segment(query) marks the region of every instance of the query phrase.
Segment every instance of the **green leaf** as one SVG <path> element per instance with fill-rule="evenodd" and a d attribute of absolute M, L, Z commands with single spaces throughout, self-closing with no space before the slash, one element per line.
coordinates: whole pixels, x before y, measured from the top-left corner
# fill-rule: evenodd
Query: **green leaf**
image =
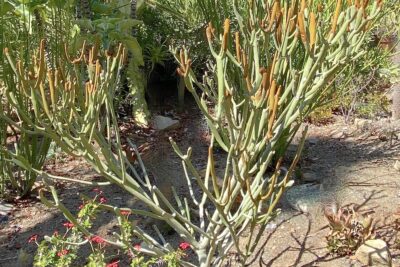
<path fill-rule="evenodd" d="M 25 4 L 28 8 L 32 9 L 37 6 L 45 4 L 49 1 L 47 0 L 20 0 L 18 1 L 22 4 Z"/>
<path fill-rule="evenodd" d="M 18 166 L 24 169 L 29 171 L 29 170 L 33 169 L 32 168 L 29 162 L 24 158 L 19 156 L 16 156 L 12 158 L 12 162 Z"/>
<path fill-rule="evenodd" d="M 132 54 L 132 58 L 135 64 L 139 66 L 143 66 L 144 64 L 142 49 L 138 42 L 136 38 L 130 36 L 126 36 L 125 39 L 121 40 L 122 42 Z"/>
<path fill-rule="evenodd" d="M 127 32 L 131 30 L 132 28 L 142 24 L 143 22 L 139 20 L 131 19 L 123 19 L 117 23 L 117 27 L 121 30 L 119 31 Z"/>
<path fill-rule="evenodd" d="M 112 12 L 112 8 L 109 6 L 102 3 L 101 3 L 96 2 L 91 5 L 92 12 L 96 14 L 111 14 Z"/>
<path fill-rule="evenodd" d="M 69 2 L 62 0 L 50 0 L 49 5 L 53 7 L 62 8 Z"/>
<path fill-rule="evenodd" d="M 117 0 L 119 1 L 115 1 L 117 2 L 115 3 L 118 8 L 119 12 L 120 12 L 125 16 L 129 16 L 130 14 L 130 0 Z"/>
<path fill-rule="evenodd" d="M 6 14 L 6 13 L 14 10 L 15 8 L 11 3 L 7 2 L 2 2 L 4 3 L 0 4 L 0 16 L 2 16 Z"/>
<path fill-rule="evenodd" d="M 105 22 L 101 23 L 96 25 L 96 29 L 98 30 L 100 29 L 102 31 L 106 32 L 115 27 L 113 24 Z"/>
<path fill-rule="evenodd" d="M 80 20 L 76 20 L 76 24 L 82 29 L 82 28 L 87 29 L 93 30 L 93 25 L 91 20 L 87 19 L 78 19 Z"/>

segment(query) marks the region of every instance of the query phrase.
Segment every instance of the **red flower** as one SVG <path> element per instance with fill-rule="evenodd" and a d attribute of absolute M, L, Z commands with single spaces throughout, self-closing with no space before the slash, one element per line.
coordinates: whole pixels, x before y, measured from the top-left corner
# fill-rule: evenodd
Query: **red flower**
<path fill-rule="evenodd" d="M 105 242 L 105 241 L 102 237 L 98 236 L 93 236 L 91 239 L 92 242 L 99 244 L 104 244 Z"/>
<path fill-rule="evenodd" d="M 67 222 L 63 223 L 63 225 L 64 226 L 68 229 L 72 228 L 73 226 L 74 228 L 74 224 L 70 222 Z"/>
<path fill-rule="evenodd" d="M 141 245 L 140 244 L 136 244 L 135 246 L 134 244 L 134 249 L 138 251 L 142 250 L 141 249 Z"/>
<path fill-rule="evenodd" d="M 94 188 L 93 191 L 94 192 L 100 195 L 103 194 L 103 191 L 98 188 Z"/>
<path fill-rule="evenodd" d="M 57 256 L 60 257 L 61 257 L 68 254 L 70 252 L 68 250 L 64 249 L 62 250 L 58 252 L 57 251 Z"/>
<path fill-rule="evenodd" d="M 179 244 L 179 248 L 182 250 L 188 250 L 186 249 L 190 248 L 190 244 L 186 242 L 183 242 Z"/>
<path fill-rule="evenodd" d="M 116 261 L 112 262 L 106 265 L 106 267 L 118 267 L 119 265 L 118 266 L 119 261 Z"/>
<path fill-rule="evenodd" d="M 38 236 L 39 235 L 35 234 L 31 236 L 30 236 L 28 240 L 28 243 L 32 243 L 37 241 Z"/>
<path fill-rule="evenodd" d="M 131 211 L 127 210 L 121 210 L 121 215 L 127 216 L 131 214 Z"/>
<path fill-rule="evenodd" d="M 101 202 L 102 204 L 107 202 L 107 199 L 105 197 L 101 197 L 99 200 L 100 204 Z"/>

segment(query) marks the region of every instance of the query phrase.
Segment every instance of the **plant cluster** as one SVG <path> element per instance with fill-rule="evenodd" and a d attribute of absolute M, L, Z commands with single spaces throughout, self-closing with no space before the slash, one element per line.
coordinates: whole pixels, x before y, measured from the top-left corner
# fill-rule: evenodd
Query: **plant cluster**
<path fill-rule="evenodd" d="M 67 221 L 62 224 L 65 231 L 55 231 L 52 236 L 44 236 L 43 240 L 39 241 L 40 237 L 36 234 L 32 235 L 28 240 L 28 243 L 35 243 L 38 247 L 34 261 L 34 266 L 40 267 L 61 266 L 63 267 L 74 266 L 74 262 L 79 256 L 79 252 L 85 246 L 90 248 L 90 254 L 84 258 L 86 262 L 84 266 L 90 267 L 99 266 L 114 267 L 123 266 L 121 261 L 130 262 L 129 266 L 135 267 L 140 266 L 159 266 L 163 264 L 170 267 L 178 267 L 179 259 L 186 257 L 186 251 L 190 248 L 190 244 L 183 242 L 179 244 L 178 248 L 174 251 L 161 257 L 149 257 L 142 252 L 147 250 L 139 243 L 125 247 L 115 255 L 110 255 L 106 253 L 106 249 L 110 246 L 110 241 L 97 235 L 86 235 L 76 226 L 80 225 L 90 230 L 101 213 L 113 207 L 107 206 L 107 200 L 102 191 L 98 188 L 93 188 L 95 195 L 92 199 L 83 195 L 83 203 L 79 206 L 76 218 L 76 224 Z M 120 228 L 120 233 L 127 241 L 133 236 L 133 230 L 132 225 L 137 222 L 131 218 L 132 214 L 129 209 L 113 210 L 118 219 L 118 225 Z"/>
<path fill-rule="evenodd" d="M 330 232 L 326 237 L 327 243 L 327 247 L 330 253 L 336 254 L 341 256 L 352 255 L 365 241 L 374 237 L 373 232 L 373 221 L 371 217 L 366 217 L 364 218 L 358 214 L 353 208 L 347 207 L 342 207 L 338 208 L 336 204 L 325 208 L 324 215 L 329 222 Z"/>

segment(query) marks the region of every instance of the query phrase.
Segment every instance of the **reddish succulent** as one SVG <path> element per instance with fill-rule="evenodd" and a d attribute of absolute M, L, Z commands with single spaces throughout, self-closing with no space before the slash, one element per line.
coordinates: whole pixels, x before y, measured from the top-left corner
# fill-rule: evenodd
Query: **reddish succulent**
<path fill-rule="evenodd" d="M 98 236 L 93 236 L 90 240 L 95 243 L 98 244 L 104 244 L 105 242 L 105 241 L 102 237 Z"/>
<path fill-rule="evenodd" d="M 112 262 L 106 265 L 106 267 L 118 267 L 119 266 L 118 262 L 119 264 L 119 261 L 115 261 L 113 262 Z"/>
<path fill-rule="evenodd" d="M 121 210 L 121 215 L 127 216 L 131 214 L 131 211 L 127 210 Z"/>
<path fill-rule="evenodd" d="M 135 246 L 134 244 L 134 249 L 138 251 L 142 250 L 141 249 L 141 245 L 140 244 L 136 244 Z"/>
<path fill-rule="evenodd" d="M 179 244 L 179 248 L 182 250 L 188 250 L 186 249 L 190 248 L 190 244 L 186 242 L 183 242 Z"/>
<path fill-rule="evenodd" d="M 70 222 L 66 222 L 62 224 L 64 225 L 62 226 L 64 226 L 68 229 L 75 227 L 74 226 L 74 224 Z"/>
<path fill-rule="evenodd" d="M 58 252 L 57 251 L 57 256 L 60 257 L 61 257 L 68 254 L 70 252 L 66 249 L 64 249 L 62 250 Z"/>
<path fill-rule="evenodd" d="M 28 243 L 32 243 L 37 241 L 38 235 L 37 234 L 33 234 L 33 235 L 29 237 L 28 242 Z"/>

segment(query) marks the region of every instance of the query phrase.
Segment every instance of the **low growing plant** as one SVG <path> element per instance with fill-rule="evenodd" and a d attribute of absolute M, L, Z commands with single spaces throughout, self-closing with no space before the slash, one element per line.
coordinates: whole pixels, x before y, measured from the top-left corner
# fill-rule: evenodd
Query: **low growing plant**
<path fill-rule="evenodd" d="M 327 247 L 330 253 L 342 256 L 351 255 L 367 240 L 373 238 L 373 221 L 371 217 L 362 218 L 353 208 L 347 207 L 337 207 L 337 205 L 332 205 L 325 208 L 324 212 L 325 216 L 329 222 L 330 232 L 326 237 L 327 243 Z"/>
<path fill-rule="evenodd" d="M 160 257 L 146 257 L 142 250 L 139 240 L 133 248 L 125 247 L 116 254 L 111 254 L 107 251 L 107 247 L 111 245 L 108 241 L 97 235 L 87 236 L 76 226 L 80 225 L 90 230 L 102 212 L 114 212 L 117 218 L 121 236 L 125 234 L 125 238 L 133 236 L 133 226 L 138 222 L 131 218 L 131 211 L 126 209 L 116 210 L 106 204 L 107 200 L 103 193 L 99 188 L 92 189 L 95 195 L 92 199 L 83 195 L 83 201 L 78 210 L 76 215 L 78 225 L 65 221 L 62 225 L 65 231 L 55 231 L 52 236 L 44 236 L 42 241 L 39 241 L 39 236 L 35 234 L 30 237 L 28 243 L 35 243 L 38 247 L 34 261 L 34 266 L 39 267 L 47 267 L 58 266 L 63 267 L 76 266 L 77 262 L 82 255 L 79 254 L 80 249 L 85 246 L 89 246 L 91 253 L 83 258 L 86 262 L 84 266 L 91 267 L 99 266 L 114 267 L 122 266 L 120 261 L 131 261 L 130 266 L 135 267 L 157 266 L 162 264 L 169 267 L 179 267 L 178 263 L 180 259 L 186 257 L 186 252 L 191 246 L 186 243 L 182 243 L 177 247 L 175 251 Z M 46 204 L 52 206 L 51 202 Z"/>

